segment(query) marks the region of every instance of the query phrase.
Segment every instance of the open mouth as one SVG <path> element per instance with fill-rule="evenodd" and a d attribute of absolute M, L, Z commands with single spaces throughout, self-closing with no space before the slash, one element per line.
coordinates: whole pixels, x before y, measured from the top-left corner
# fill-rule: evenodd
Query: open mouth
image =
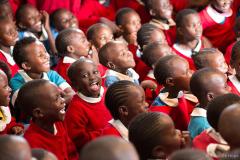
<path fill-rule="evenodd" d="M 65 114 L 66 113 L 65 108 L 66 107 L 63 108 L 59 111 L 61 114 Z"/>
<path fill-rule="evenodd" d="M 90 89 L 94 91 L 98 91 L 100 88 L 100 83 L 98 82 L 94 82 L 90 83 Z"/>

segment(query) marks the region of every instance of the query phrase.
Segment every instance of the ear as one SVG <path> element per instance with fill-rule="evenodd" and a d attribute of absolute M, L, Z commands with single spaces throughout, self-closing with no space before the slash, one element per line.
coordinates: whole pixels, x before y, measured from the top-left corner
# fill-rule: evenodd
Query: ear
<path fill-rule="evenodd" d="M 112 62 L 107 62 L 107 67 L 114 70 L 116 67 Z"/>
<path fill-rule="evenodd" d="M 149 13 L 151 16 L 156 16 L 156 14 L 153 9 L 151 9 L 150 8 Z"/>
<path fill-rule="evenodd" d="M 123 27 L 124 26 L 120 25 L 118 27 L 121 33 L 122 36 L 123 31 L 124 33 Z"/>
<path fill-rule="evenodd" d="M 128 116 L 128 111 L 126 106 L 120 106 L 118 109 L 119 115 L 124 116 Z"/>
<path fill-rule="evenodd" d="M 44 116 L 40 109 L 39 108 L 35 108 L 33 111 L 33 113 L 32 113 L 35 118 L 40 118 Z"/>
<path fill-rule="evenodd" d="M 21 67 L 25 70 L 30 70 L 31 68 L 31 67 L 27 62 L 23 62 L 21 65 Z"/>
<path fill-rule="evenodd" d="M 72 53 L 76 50 L 75 49 L 72 45 L 68 45 L 66 49 L 67 49 L 67 52 Z"/>
<path fill-rule="evenodd" d="M 165 158 L 166 158 L 166 153 L 165 155 L 164 150 L 162 146 L 158 145 L 154 147 L 152 151 L 152 157 L 154 158 L 158 158 L 156 159 L 160 158 L 158 159 Z"/>
<path fill-rule="evenodd" d="M 213 93 L 212 92 L 208 92 L 207 94 L 207 98 L 208 102 L 212 101 L 214 98 L 215 97 Z"/>
<path fill-rule="evenodd" d="M 165 83 L 169 86 L 174 86 L 175 82 L 174 84 L 174 79 L 171 77 L 169 77 L 167 78 Z"/>

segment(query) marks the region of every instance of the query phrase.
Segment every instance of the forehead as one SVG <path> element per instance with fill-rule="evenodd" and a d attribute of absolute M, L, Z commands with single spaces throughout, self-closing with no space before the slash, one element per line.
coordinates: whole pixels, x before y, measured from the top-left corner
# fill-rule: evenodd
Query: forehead
<path fill-rule="evenodd" d="M 49 83 L 45 83 L 42 87 L 39 87 L 39 91 L 40 95 L 43 95 L 45 97 L 50 97 L 60 93 L 60 91 L 56 85 L 54 83 L 50 82 Z"/>
<path fill-rule="evenodd" d="M 55 17 L 58 18 L 64 18 L 72 15 L 73 14 L 69 11 L 64 9 L 64 10 L 59 11 L 59 13 L 57 13 Z"/>
<path fill-rule="evenodd" d="M 7 20 L 0 20 L 0 31 L 4 30 L 5 29 L 10 26 L 15 26 L 14 22 L 10 20 L 6 19 Z"/>
<path fill-rule="evenodd" d="M 7 80 L 7 77 L 5 73 L 1 70 L 0 71 L 0 81 Z"/>
<path fill-rule="evenodd" d="M 123 19 L 124 21 L 122 22 L 125 22 L 133 19 L 138 18 L 140 19 L 139 15 L 134 11 L 131 11 L 129 12 L 125 14 L 124 13 Z"/>
<path fill-rule="evenodd" d="M 34 42 L 28 45 L 24 48 L 23 48 L 27 55 L 30 55 L 28 54 L 32 55 L 32 53 L 34 53 L 38 51 L 44 51 L 45 52 L 46 51 L 44 45 L 40 42 L 36 42 L 38 41 Z"/>
<path fill-rule="evenodd" d="M 96 69 L 97 68 L 95 64 L 91 62 L 81 62 L 77 64 L 76 69 L 80 72 L 84 72 L 90 70 Z"/>
<path fill-rule="evenodd" d="M 174 69 L 176 71 L 189 69 L 189 65 L 187 61 L 184 59 L 180 57 L 175 57 L 169 62 L 169 66 L 170 64 Z"/>
<path fill-rule="evenodd" d="M 187 23 L 188 21 L 188 23 L 194 21 L 195 20 L 199 20 L 199 15 L 196 13 L 190 13 L 192 14 L 185 15 L 183 18 L 183 22 Z"/>
<path fill-rule="evenodd" d="M 96 28 L 94 32 L 95 34 L 99 34 L 103 32 L 107 32 L 112 33 L 111 29 L 108 27 L 101 25 L 100 25 L 97 27 Z"/>

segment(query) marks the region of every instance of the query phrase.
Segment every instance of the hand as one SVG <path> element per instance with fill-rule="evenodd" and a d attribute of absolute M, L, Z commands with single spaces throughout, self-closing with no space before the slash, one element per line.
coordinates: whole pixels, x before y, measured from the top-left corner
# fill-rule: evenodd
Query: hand
<path fill-rule="evenodd" d="M 14 126 L 13 128 L 12 126 L 11 133 L 11 134 L 18 135 L 24 134 L 23 133 L 23 128 L 19 126 Z"/>
<path fill-rule="evenodd" d="M 40 12 L 42 16 L 42 20 L 44 27 L 47 31 L 50 31 L 50 25 L 49 14 L 45 11 L 41 10 L 43 11 L 40 11 Z"/>
<path fill-rule="evenodd" d="M 191 147 L 191 141 L 190 132 L 188 131 L 183 131 L 181 132 L 182 140 L 182 144 L 181 148 L 187 148 Z"/>
<path fill-rule="evenodd" d="M 89 52 L 92 52 L 90 53 L 89 53 L 87 58 L 91 59 L 95 64 L 99 64 L 99 60 L 98 53 L 96 49 L 92 44 L 89 50 Z"/>
<path fill-rule="evenodd" d="M 141 82 L 141 85 L 143 89 L 150 88 L 148 89 L 155 90 L 157 88 L 157 84 L 155 83 L 151 80 L 145 80 Z"/>

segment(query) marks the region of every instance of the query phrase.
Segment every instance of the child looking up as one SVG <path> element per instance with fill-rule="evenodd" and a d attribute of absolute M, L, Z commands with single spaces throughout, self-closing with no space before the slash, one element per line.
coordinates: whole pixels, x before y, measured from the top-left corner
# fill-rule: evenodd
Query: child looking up
<path fill-rule="evenodd" d="M 215 69 L 209 68 L 204 68 L 195 72 L 192 77 L 190 81 L 190 85 L 191 91 L 198 99 L 200 104 L 196 105 L 196 106 L 191 114 L 191 119 L 189 124 L 188 129 L 190 132 L 191 138 L 194 138 L 201 133 L 206 129 L 210 128 L 210 126 L 207 120 L 206 115 L 206 111 L 208 103 L 216 97 L 230 92 L 231 88 L 227 85 L 227 77 L 221 72 Z"/>
<path fill-rule="evenodd" d="M 11 53 L 12 55 L 12 50 L 18 38 L 18 36 L 15 24 L 14 23 L 11 19 L 1 18 L 0 19 L 0 60 L 4 61 L 7 64 L 11 71 L 13 77 L 16 74 L 19 68 L 13 59 Z"/>
<path fill-rule="evenodd" d="M 78 150 L 81 150 L 84 145 L 88 142 L 101 135 L 101 130 L 107 125 L 109 120 L 112 118 L 104 103 L 105 90 L 102 86 L 102 82 L 100 74 L 95 63 L 89 59 L 81 58 L 75 62 L 69 67 L 68 72 L 68 76 L 70 79 L 72 84 L 77 91 L 77 93 L 73 98 L 67 110 L 65 122 L 67 126 L 68 132 L 70 136 Z"/>
<path fill-rule="evenodd" d="M 189 89 L 189 85 L 190 79 L 192 75 L 192 71 L 189 69 L 189 65 L 187 61 L 183 58 L 177 55 L 168 55 L 160 58 L 155 66 L 154 71 L 154 76 L 160 85 L 165 86 L 161 90 L 159 94 L 155 99 L 153 103 L 150 108 L 150 111 L 163 112 L 169 115 L 173 120 L 177 129 L 186 130 L 189 122 L 191 112 L 195 104 L 198 102 L 196 97 L 188 93 Z"/>
<path fill-rule="evenodd" d="M 12 101 L 14 105 L 14 103 L 17 97 L 18 91 L 22 86 L 25 83 L 34 79 L 43 79 L 48 80 L 56 84 L 64 93 L 64 97 L 68 103 L 71 99 L 74 93 L 74 92 L 70 86 L 57 72 L 50 70 L 50 66 L 49 55 L 46 50 L 43 44 L 34 38 L 32 37 L 27 37 L 17 42 L 14 48 L 13 55 L 13 57 L 18 66 L 21 68 L 15 76 L 11 79 L 10 83 L 12 90 L 13 88 L 13 94 Z"/>
<path fill-rule="evenodd" d="M 194 52 L 198 52 L 203 48 L 210 48 L 211 46 L 210 42 L 204 37 L 202 35 L 202 27 L 200 19 L 197 12 L 191 9 L 184 9 L 177 14 L 176 18 L 177 36 L 176 41 L 173 46 L 174 51 L 179 55 L 188 60 L 191 69 L 195 69 L 194 64 L 192 58 L 191 58 L 194 53 Z"/>
<path fill-rule="evenodd" d="M 167 115 L 163 113 L 149 112 L 151 113 L 144 113 L 139 115 L 130 123 L 129 130 L 129 140 L 133 143 L 139 154 L 141 160 L 154 159 L 165 159 L 173 152 L 185 146 L 188 142 L 189 138 L 187 133 L 181 134 L 181 132 L 175 129 L 174 124 L 171 118 Z"/>
<path fill-rule="evenodd" d="M 109 120 L 109 125 L 103 130 L 103 134 L 106 135 L 116 135 L 128 141 L 128 127 L 130 122 L 133 118 L 139 114 L 147 111 L 148 104 L 145 100 L 145 95 L 143 89 L 138 85 L 130 81 L 123 80 L 115 83 L 109 87 L 106 93 L 105 98 L 105 103 L 113 118 L 110 122 Z"/>
<path fill-rule="evenodd" d="M 25 132 L 24 136 L 32 148 L 40 148 L 45 149 L 51 152 L 56 155 L 59 160 L 78 160 L 78 154 L 74 145 L 70 139 L 67 133 L 63 122 L 65 115 L 65 106 L 66 106 L 64 98 L 62 98 L 62 94 L 56 85 L 46 80 L 41 79 L 37 80 L 34 80 L 27 83 L 20 89 L 19 94 L 19 98 L 16 104 L 23 112 L 32 118 L 30 125 Z"/>

